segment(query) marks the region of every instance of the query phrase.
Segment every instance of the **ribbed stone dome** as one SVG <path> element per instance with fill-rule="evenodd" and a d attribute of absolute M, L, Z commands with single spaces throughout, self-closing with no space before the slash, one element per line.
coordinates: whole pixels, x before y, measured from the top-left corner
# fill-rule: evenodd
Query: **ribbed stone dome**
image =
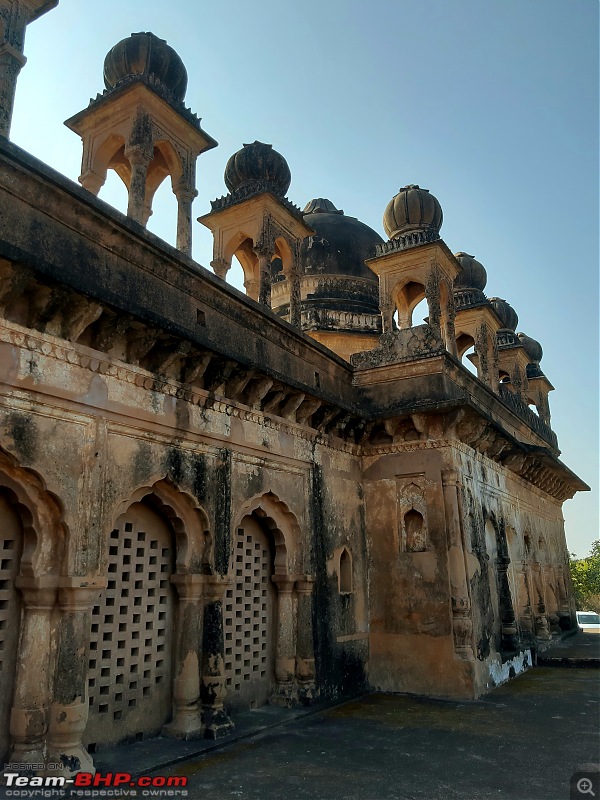
<path fill-rule="evenodd" d="M 244 187 L 254 184 L 265 186 L 277 196 L 284 197 L 291 183 L 291 175 L 288 164 L 283 156 L 273 149 L 272 145 L 256 141 L 251 144 L 244 144 L 242 149 L 231 156 L 226 165 L 224 177 L 227 188 L 232 192 Z"/>
<path fill-rule="evenodd" d="M 385 210 L 383 218 L 383 226 L 388 237 L 392 239 L 410 232 L 418 231 L 439 233 L 443 219 L 442 209 L 438 201 L 427 189 L 423 189 L 416 185 L 409 185 L 400 189 L 388 204 Z"/>
<path fill-rule="evenodd" d="M 315 235 L 303 240 L 301 246 L 301 259 L 304 274 L 317 274 L 347 276 L 366 278 L 377 285 L 378 281 L 376 275 L 364 264 L 364 260 L 375 256 L 375 245 L 384 242 L 377 232 L 354 217 L 345 216 L 343 211 L 338 210 L 332 202 L 326 199 L 318 198 L 308 202 L 303 212 L 305 223 L 315 231 Z"/>
<path fill-rule="evenodd" d="M 187 86 L 187 72 L 179 55 L 167 43 L 150 32 L 141 32 L 132 34 L 115 45 L 107 54 L 104 63 L 104 79 L 107 89 L 112 89 L 123 79 L 132 76 L 154 79 L 165 86 L 174 96 L 176 100 L 183 101 Z"/>
<path fill-rule="evenodd" d="M 523 333 L 518 333 L 517 336 L 527 355 L 530 358 L 531 362 L 538 363 L 542 360 L 543 354 L 543 350 L 541 344 L 536 340 Z"/>
<path fill-rule="evenodd" d="M 488 300 L 500 320 L 504 329 L 514 332 L 518 323 L 518 316 L 516 312 L 508 302 L 500 298 L 495 297 Z"/>
<path fill-rule="evenodd" d="M 482 291 L 485 287 L 487 282 L 487 274 L 485 269 L 481 263 L 476 260 L 473 256 L 461 251 L 454 255 L 460 265 L 461 270 L 455 279 L 454 284 L 454 289 L 478 289 Z"/>

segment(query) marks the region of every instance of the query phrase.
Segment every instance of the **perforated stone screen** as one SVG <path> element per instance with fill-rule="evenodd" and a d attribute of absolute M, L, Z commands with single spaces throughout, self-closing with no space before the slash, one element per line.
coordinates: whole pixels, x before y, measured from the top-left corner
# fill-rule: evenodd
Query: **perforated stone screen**
<path fill-rule="evenodd" d="M 139 503 L 132 506 L 110 535 L 108 553 L 108 585 L 92 612 L 88 683 L 90 712 L 86 736 L 87 743 L 93 745 L 112 743 L 131 738 L 140 738 L 158 733 L 171 714 L 171 649 L 173 622 L 173 590 L 170 581 L 174 559 L 172 534 L 165 521 L 150 509 Z"/>
<path fill-rule="evenodd" d="M 227 693 L 226 704 L 232 708 L 257 707 L 267 702 L 272 687 L 273 657 L 272 649 L 273 627 L 274 590 L 270 579 L 272 572 L 272 555 L 268 540 L 265 534 L 254 520 L 246 518 L 236 533 L 233 552 L 232 569 L 235 582 L 226 592 L 224 604 L 224 628 L 225 666 Z"/>
<path fill-rule="evenodd" d="M 9 744 L 9 721 L 13 695 L 16 657 L 19 633 L 21 608 L 20 595 L 15 586 L 15 579 L 19 572 L 23 541 L 20 517 L 6 494 L 0 488 L 0 672 L 0 758 L 6 757 Z"/>

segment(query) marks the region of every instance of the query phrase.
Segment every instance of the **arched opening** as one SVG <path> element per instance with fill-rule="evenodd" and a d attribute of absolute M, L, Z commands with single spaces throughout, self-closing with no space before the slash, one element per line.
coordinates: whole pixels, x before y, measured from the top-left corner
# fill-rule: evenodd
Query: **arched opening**
<path fill-rule="evenodd" d="M 412 327 L 416 324 L 421 324 L 423 313 L 426 317 L 428 313 L 428 306 L 425 297 L 425 287 L 420 283 L 413 281 L 408 281 L 399 290 L 395 291 L 393 297 L 395 306 L 394 321 L 399 329 L 404 329 Z"/>
<path fill-rule="evenodd" d="M 110 169 L 107 173 L 105 182 L 100 192 L 100 198 L 104 201 L 109 204 L 125 215 L 128 205 L 128 193 L 127 188 L 124 182 L 114 170 Z"/>
<path fill-rule="evenodd" d="M 4 487 L 0 486 L 0 580 L 0 758 L 7 762 L 10 744 L 9 725 L 14 689 L 21 616 L 21 596 L 15 585 L 15 580 L 19 573 L 23 544 L 23 525 L 14 494 Z"/>
<path fill-rule="evenodd" d="M 343 548 L 339 561 L 339 592 L 342 594 L 348 594 L 353 592 L 353 579 L 352 560 L 351 555 L 347 548 Z"/>
<path fill-rule="evenodd" d="M 171 189 L 170 182 L 164 180 L 165 175 L 154 189 L 150 184 L 150 177 L 146 197 L 146 205 L 152 208 L 152 213 L 148 220 L 147 229 L 174 247 L 176 243 L 177 219 L 178 212 L 176 199 Z"/>
<path fill-rule="evenodd" d="M 227 692 L 226 702 L 229 709 L 235 710 L 259 707 L 267 703 L 273 689 L 274 678 L 275 623 L 276 591 L 271 578 L 275 572 L 276 544 L 265 523 L 255 511 L 243 517 L 234 534 L 230 571 L 234 583 L 226 591 L 223 616 L 225 673 Z"/>
<path fill-rule="evenodd" d="M 500 370 L 499 373 L 499 383 L 502 384 L 507 384 L 507 385 L 511 383 L 511 379 L 510 376 L 507 372 Z"/>
<path fill-rule="evenodd" d="M 93 753 L 97 747 L 158 734 L 172 714 L 171 663 L 176 600 L 170 578 L 175 570 L 175 535 L 168 518 L 157 510 L 157 504 L 150 495 L 131 505 L 118 519 L 109 537 L 107 573 L 109 582 L 92 611 L 88 672 L 89 706 L 88 724 L 83 741 Z"/>
<path fill-rule="evenodd" d="M 236 254 L 231 259 L 231 266 L 227 273 L 226 279 L 228 283 L 245 294 L 244 279 L 245 281 L 244 270 Z"/>
<path fill-rule="evenodd" d="M 426 548 L 426 540 L 424 528 L 424 522 L 422 514 L 414 509 L 410 509 L 404 516 L 404 523 L 406 538 L 406 548 L 408 552 L 423 552 Z"/>

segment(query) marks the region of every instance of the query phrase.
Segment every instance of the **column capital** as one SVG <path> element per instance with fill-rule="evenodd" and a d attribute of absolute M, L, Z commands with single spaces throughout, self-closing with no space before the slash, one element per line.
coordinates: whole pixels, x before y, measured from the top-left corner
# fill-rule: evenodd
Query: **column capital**
<path fill-rule="evenodd" d="M 204 578 L 204 595 L 208 603 L 221 600 L 225 594 L 225 590 L 233 584 L 233 579 L 227 576 L 215 575 L 206 575 Z"/>
<path fill-rule="evenodd" d="M 271 580 L 277 587 L 278 593 L 283 594 L 291 594 L 293 590 L 295 582 L 295 576 L 291 576 L 287 574 L 275 574 L 271 576 Z"/>
<path fill-rule="evenodd" d="M 214 272 L 216 276 L 224 280 L 225 280 L 227 272 L 228 272 L 232 264 L 223 258 L 215 258 L 209 263 Z"/>
<path fill-rule="evenodd" d="M 132 166 L 142 166 L 147 167 L 152 159 L 153 157 L 153 153 L 149 146 L 145 144 L 136 144 L 129 146 L 125 146 L 124 151 L 124 155 L 128 160 Z"/>
<path fill-rule="evenodd" d="M 307 574 L 301 575 L 294 576 L 295 586 L 297 593 L 303 595 L 311 595 L 313 590 L 315 581 L 315 577 Z"/>
<path fill-rule="evenodd" d="M 460 473 L 456 468 L 452 467 L 445 469 L 441 470 L 442 482 L 444 486 L 460 486 Z"/>
<path fill-rule="evenodd" d="M 0 59 L 9 58 L 17 62 L 19 69 L 23 67 L 27 60 L 23 53 L 21 52 L 8 42 L 5 42 L 0 45 Z"/>
<path fill-rule="evenodd" d="M 59 603 L 62 611 L 75 613 L 87 611 L 92 606 L 98 595 L 107 585 L 107 579 L 101 576 L 70 576 L 59 579 Z"/>
<path fill-rule="evenodd" d="M 208 576 L 201 574 L 183 574 L 175 573 L 170 579 L 177 589 L 178 594 L 181 599 L 189 600 L 193 601 L 198 600 L 202 597 L 205 587 L 205 581 Z"/>
<path fill-rule="evenodd" d="M 26 609 L 35 610 L 50 610 L 55 604 L 58 586 L 58 580 L 56 576 L 18 576 L 15 580 L 15 586 L 20 590 L 24 603 Z"/>
<path fill-rule="evenodd" d="M 198 191 L 188 183 L 184 181 L 178 181 L 177 183 L 173 184 L 172 189 L 178 201 L 183 202 L 192 202 L 198 195 Z"/>

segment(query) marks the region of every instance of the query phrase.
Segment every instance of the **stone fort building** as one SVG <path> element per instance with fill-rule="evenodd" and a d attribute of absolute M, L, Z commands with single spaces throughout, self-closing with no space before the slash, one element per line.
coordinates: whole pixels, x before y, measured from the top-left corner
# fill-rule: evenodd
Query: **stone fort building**
<path fill-rule="evenodd" d="M 68 772 L 93 767 L 93 753 L 102 746 L 154 736 L 218 736 L 231 730 L 231 712 L 270 703 L 289 705 L 370 689 L 473 699 L 530 665 L 537 644 L 574 625 L 561 505 L 586 485 L 561 462 L 547 402 L 552 386 L 540 367 L 541 345 L 517 330 L 518 316 L 506 300 L 486 297 L 486 270 L 467 252 L 453 253 L 440 236 L 442 209 L 433 194 L 415 185 L 404 186 L 388 203 L 383 216 L 386 239 L 327 200 L 311 199 L 302 212 L 286 198 L 291 176 L 286 160 L 268 144 L 247 143 L 225 164 L 226 193 L 199 217 L 215 236 L 211 271 L 190 259 L 196 157 L 217 144 L 184 102 L 188 74 L 175 51 L 152 33 L 135 33 L 112 48 L 104 63 L 105 90 L 66 123 L 84 142 L 80 187 L 7 141 L 26 25 L 56 5 L 58 0 L 0 0 L 0 396 L 0 757 L 26 763 L 62 760 Z M 145 230 L 155 190 L 168 177 L 178 202 L 177 249 Z M 127 217 L 96 198 L 110 168 L 118 173 L 128 189 Z M 234 255 L 244 270 L 246 295 L 225 282 Z M 425 298 L 427 322 L 413 325 L 413 310 Z M 462 363 L 468 353 L 477 375 Z"/>

